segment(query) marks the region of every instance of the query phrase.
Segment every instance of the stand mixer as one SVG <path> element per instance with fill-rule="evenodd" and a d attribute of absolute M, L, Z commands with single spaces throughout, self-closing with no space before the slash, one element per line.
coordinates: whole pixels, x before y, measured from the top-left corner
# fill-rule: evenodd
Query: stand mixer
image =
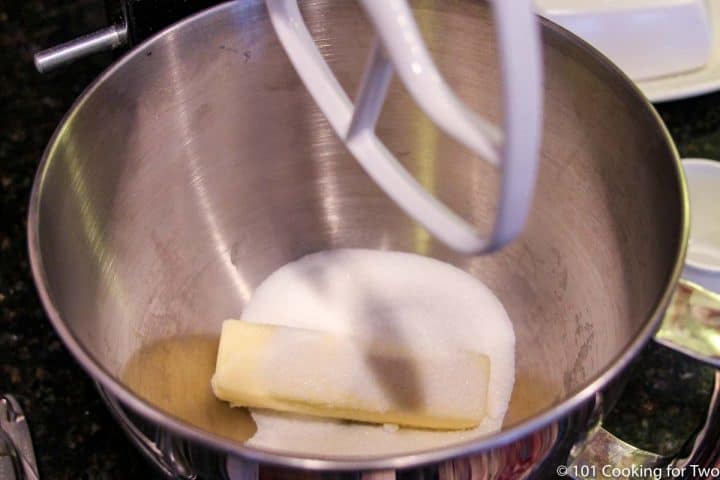
<path fill-rule="evenodd" d="M 471 260 L 430 241 L 424 251 L 487 277 L 506 302 L 518 308 L 524 349 L 521 365 L 558 365 L 557 398 L 495 436 L 453 448 L 394 458 L 356 459 L 317 459 L 246 450 L 169 417 L 132 394 L 117 379 L 116 361 L 124 346 L 107 338 L 144 342 L 162 334 L 215 328 L 211 325 L 165 322 L 182 308 L 185 315 L 203 308 L 197 295 L 184 302 L 172 296 L 187 285 L 217 301 L 206 285 L 219 285 L 229 261 L 251 288 L 271 267 L 307 251 L 347 244 L 413 250 L 413 225 L 352 167 L 341 145 L 345 144 L 384 191 L 441 241 L 462 253 L 488 252 L 511 240 L 521 230 L 532 196 L 540 102 L 532 87 L 523 95 L 521 84 L 507 81 L 520 70 L 507 66 L 503 72 L 504 103 L 492 99 L 495 118 L 504 114 L 504 136 L 488 123 L 477 122 L 441 85 L 436 105 L 409 60 L 394 52 L 391 21 L 367 1 L 363 5 L 381 42 L 375 46 L 353 111 L 303 36 L 303 25 L 292 22 L 295 4 L 274 2 L 279 11 L 272 15 L 258 2 L 243 2 L 207 11 L 149 41 L 111 70 L 86 94 L 51 143 L 36 182 L 29 224 L 33 269 L 40 293 L 56 328 L 73 353 L 100 383 L 107 403 L 139 445 L 172 476 L 221 464 L 234 476 L 257 476 L 257 461 L 313 470 L 360 470 L 372 476 L 374 470 L 439 465 L 444 477 L 453 473 L 522 478 L 555 454 L 567 456 L 570 444 L 581 445 L 602 416 L 605 389 L 656 328 L 678 278 L 686 240 L 685 191 L 670 142 L 649 106 L 613 67 L 577 39 L 545 22 L 543 29 L 552 106 L 546 113 L 545 167 L 539 169 L 537 202 L 523 238 L 494 255 Z M 436 124 L 504 171 L 496 225 L 487 236 L 478 234 L 412 183 L 371 135 L 393 67 L 415 100 Z M 436 192 L 465 216 L 481 210 L 488 193 L 468 158 L 460 156 L 433 161 L 437 182 L 452 178 Z M 282 83 L 289 73 L 275 39 L 266 38 L 269 24 L 277 31 L 282 45 L 340 141 L 323 133 L 328 124 L 315 120 L 313 108 L 295 88 L 298 80 Z M 230 240 L 229 250 L 201 251 L 198 246 L 207 244 L 200 227 L 193 236 L 176 220 L 173 205 L 185 205 L 183 216 L 213 227 L 213 241 Z M 242 110 L 224 106 L 208 95 L 205 83 L 220 89 L 227 78 L 242 78 L 259 99 L 257 103 L 235 90 L 225 92 Z M 337 17 L 349 29 L 351 15 L 323 2 L 304 5 L 315 23 Z M 443 7 L 426 3 L 419 6 L 432 13 L 434 21 L 462 25 L 463 2 Z M 272 143 L 255 132 L 252 144 L 234 138 L 255 122 L 286 128 Z M 240 46 L 263 65 L 245 66 L 228 52 L 213 62 L 208 51 L 219 52 L 216 44 Z M 528 10 L 528 36 L 508 39 L 530 47 L 529 80 L 541 80 L 533 58 L 534 27 Z M 102 130 L 86 131 L 82 126 L 97 125 L 96 114 L 118 131 L 136 131 L 119 145 Z M 275 161 L 262 164 L 220 153 L 224 145 L 239 152 L 243 145 Z M 417 155 L 422 149 L 401 140 L 414 131 L 403 122 L 390 122 L 400 133 L 391 141 Z M 154 248 L 139 250 L 122 232 L 153 233 Z M 395 121 L 408 103 L 396 91 L 387 99 Z M 292 108 L 266 102 L 261 85 L 270 85 Z M 107 156 L 107 174 L 89 159 L 101 143 Z M 105 109 L 103 100 L 117 94 L 130 101 L 117 111 Z M 156 259 L 170 251 L 198 253 L 183 262 Z M 238 310 L 243 303 L 230 295 L 210 308 Z M 150 201 L 159 179 L 173 186 L 162 200 Z M 50 197 L 68 184 L 83 186 L 58 203 Z M 290 114 L 298 132 L 311 125 L 307 143 L 282 121 Z M 273 215 L 296 219 L 279 232 L 269 220 Z M 145 133 L 162 131 L 170 146 L 160 147 Z M 156 265 L 168 285 L 155 286 L 158 273 L 144 270 L 143 265 Z M 559 337 L 566 340 L 565 350 L 541 348 Z M 495 14 L 500 39 L 509 34 L 498 10 Z M 75 265 L 73 282 L 63 283 L 66 262 Z M 526 62 L 521 56 L 508 59 L 502 43 L 498 49 L 504 61 Z M 454 108 L 453 122 L 436 112 L 442 108 Z M 126 312 L 111 301 L 124 291 Z M 518 132 L 511 121 L 527 121 L 528 132 Z M 435 154 L 456 148 L 443 139 Z M 487 23 L 486 12 L 474 12 L 468 17 Z M 56 264 L 49 258 L 52 251 L 67 252 Z M 267 192 L 252 186 L 259 180 L 270 181 Z M 281 151 L 289 138 L 297 138 L 293 150 Z M 195 172 L 190 185 L 185 178 L 185 164 Z M 553 334 L 532 329 L 532 325 L 548 325 Z M 344 79 L 356 78 L 356 68 L 341 73 Z M 76 300 L 76 285 L 82 287 L 86 300 Z M 421 72 L 433 72 L 432 64 L 420 63 Z M 143 332 L 144 338 L 130 340 L 131 331 Z M 109 200 L 93 192 L 116 192 Z M 323 230 L 315 214 L 332 226 Z M 416 160 L 401 158 L 405 166 L 415 166 Z M 218 162 L 197 162 L 201 154 Z M 247 192 L 240 201 L 229 193 Z M 352 221 L 331 225 L 336 217 Z M 594 241 L 601 254 L 586 247 Z M 71 248 L 88 241 L 89 249 Z M 197 197 L 198 205 L 181 203 Z M 527 285 L 540 285 L 541 295 Z M 328 89 L 311 91 L 319 83 Z"/>

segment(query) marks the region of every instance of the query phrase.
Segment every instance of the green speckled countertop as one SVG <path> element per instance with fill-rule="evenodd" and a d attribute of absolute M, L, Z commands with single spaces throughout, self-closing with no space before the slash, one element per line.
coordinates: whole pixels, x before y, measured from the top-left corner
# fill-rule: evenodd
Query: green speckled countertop
<path fill-rule="evenodd" d="M 92 383 L 69 355 L 54 333 L 43 312 L 33 286 L 26 253 L 25 221 L 32 178 L 46 143 L 65 112 L 83 89 L 112 59 L 112 55 L 99 55 L 56 73 L 41 76 L 33 68 L 31 52 L 103 26 L 105 21 L 101 0 L 27 0 L 0 3 L 0 104 L 3 111 L 0 119 L 0 252 L 0 391 L 15 394 L 28 415 L 42 479 L 95 479 L 160 478 L 126 439 L 101 403 Z M 611 430 L 644 448 L 665 452 L 677 450 L 701 419 L 712 384 L 712 371 L 658 346 L 650 345 L 638 360 L 624 396 L 607 422 Z M 658 106 L 683 156 L 720 159 L 720 94 L 714 94 Z"/>

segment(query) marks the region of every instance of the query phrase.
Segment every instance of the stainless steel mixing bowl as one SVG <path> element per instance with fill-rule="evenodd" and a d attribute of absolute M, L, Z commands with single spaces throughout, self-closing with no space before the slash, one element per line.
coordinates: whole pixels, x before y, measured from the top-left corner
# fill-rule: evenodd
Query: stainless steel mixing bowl
<path fill-rule="evenodd" d="M 262 0 L 242 0 L 207 10 L 167 30 L 133 50 L 104 73 L 79 99 L 50 140 L 33 189 L 28 229 L 33 272 L 46 310 L 65 344 L 99 385 L 146 451 L 179 476 L 187 465 L 200 469 L 195 451 L 216 468 L 227 453 L 240 466 L 252 461 L 323 470 L 401 468 L 472 454 L 487 459 L 504 451 L 521 476 L 522 454 L 528 470 L 564 441 L 565 448 L 581 436 L 602 411 L 595 400 L 656 330 L 680 274 L 687 238 L 687 197 L 676 152 L 656 113 L 631 82 L 597 52 L 559 28 L 543 22 L 546 98 L 541 170 L 533 211 L 522 238 L 496 255 L 472 258 L 461 257 L 438 244 L 384 196 L 341 145 L 308 95 L 276 39 Z M 123 372 L 136 353 L 166 338 L 217 336 L 222 319 L 240 316 L 255 287 L 275 269 L 310 252 L 337 247 L 358 247 L 411 251 L 445 260 L 475 275 L 494 290 L 508 310 L 517 334 L 517 380 L 510 413 L 503 432 L 436 449 L 369 458 L 311 457 L 285 452 L 253 449 L 168 414 L 171 408 L 136 385 L 170 381 L 161 377 L 141 378 L 130 386 Z M 379 124 L 378 134 L 425 186 L 463 216 L 484 227 L 492 217 L 497 174 L 435 128 L 398 84 L 393 84 Z M 491 17 L 487 5 L 471 0 L 413 2 L 417 21 L 442 72 L 466 102 L 492 119 L 499 120 L 500 90 Z M 323 54 L 349 93 L 356 89 L 373 34 L 355 2 L 314 0 L 301 3 L 302 11 Z M 192 397 L 208 387 L 201 381 L 197 387 L 174 392 L 171 397 Z M 150 366 L 134 375 L 158 375 Z"/>

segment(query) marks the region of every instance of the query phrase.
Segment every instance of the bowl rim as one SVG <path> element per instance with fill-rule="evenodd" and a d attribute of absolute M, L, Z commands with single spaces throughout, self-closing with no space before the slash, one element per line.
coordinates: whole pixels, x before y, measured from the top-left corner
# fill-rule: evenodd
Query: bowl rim
<path fill-rule="evenodd" d="M 681 229 L 675 261 L 663 288 L 658 294 L 652 310 L 635 335 L 601 372 L 587 380 L 582 386 L 567 394 L 564 400 L 548 407 L 534 416 L 507 427 L 496 433 L 436 448 L 406 453 L 365 457 L 336 455 L 332 456 L 298 455 L 293 453 L 261 449 L 236 442 L 201 429 L 166 413 L 142 399 L 121 383 L 92 356 L 63 320 L 49 290 L 40 248 L 39 213 L 42 194 L 51 159 L 67 126 L 96 90 L 117 71 L 162 38 L 198 21 L 206 20 L 236 8 L 243 8 L 244 2 L 228 1 L 192 15 L 164 29 L 127 52 L 98 76 L 75 101 L 54 132 L 42 156 L 33 184 L 29 204 L 27 228 L 29 258 L 33 277 L 42 304 L 57 334 L 81 366 L 105 392 L 145 419 L 186 439 L 248 461 L 294 468 L 329 471 L 352 471 L 408 468 L 446 461 L 454 458 L 481 453 L 518 441 L 559 421 L 594 399 L 595 395 L 619 375 L 652 337 L 657 329 L 665 309 L 670 302 L 684 265 L 689 230 L 688 213 L 688 195 L 684 174 L 676 148 L 660 116 L 632 80 L 603 55 L 577 36 L 548 20 L 538 17 L 544 35 L 550 34 L 581 50 L 589 57 L 593 57 L 598 67 L 614 76 L 617 87 L 628 91 L 657 125 L 659 138 L 665 142 L 675 170 L 680 203 Z"/>

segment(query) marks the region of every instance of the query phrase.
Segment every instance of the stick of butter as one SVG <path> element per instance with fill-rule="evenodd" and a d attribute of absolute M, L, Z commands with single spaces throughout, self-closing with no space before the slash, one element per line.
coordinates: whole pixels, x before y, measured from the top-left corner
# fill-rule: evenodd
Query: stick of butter
<path fill-rule="evenodd" d="M 487 355 L 470 352 L 415 352 L 390 340 L 379 342 L 290 327 L 250 323 L 237 320 L 226 320 L 223 324 L 215 373 L 211 382 L 215 396 L 236 406 L 268 409 L 317 416 L 445 430 L 471 428 L 478 425 L 485 416 L 490 367 Z"/>

